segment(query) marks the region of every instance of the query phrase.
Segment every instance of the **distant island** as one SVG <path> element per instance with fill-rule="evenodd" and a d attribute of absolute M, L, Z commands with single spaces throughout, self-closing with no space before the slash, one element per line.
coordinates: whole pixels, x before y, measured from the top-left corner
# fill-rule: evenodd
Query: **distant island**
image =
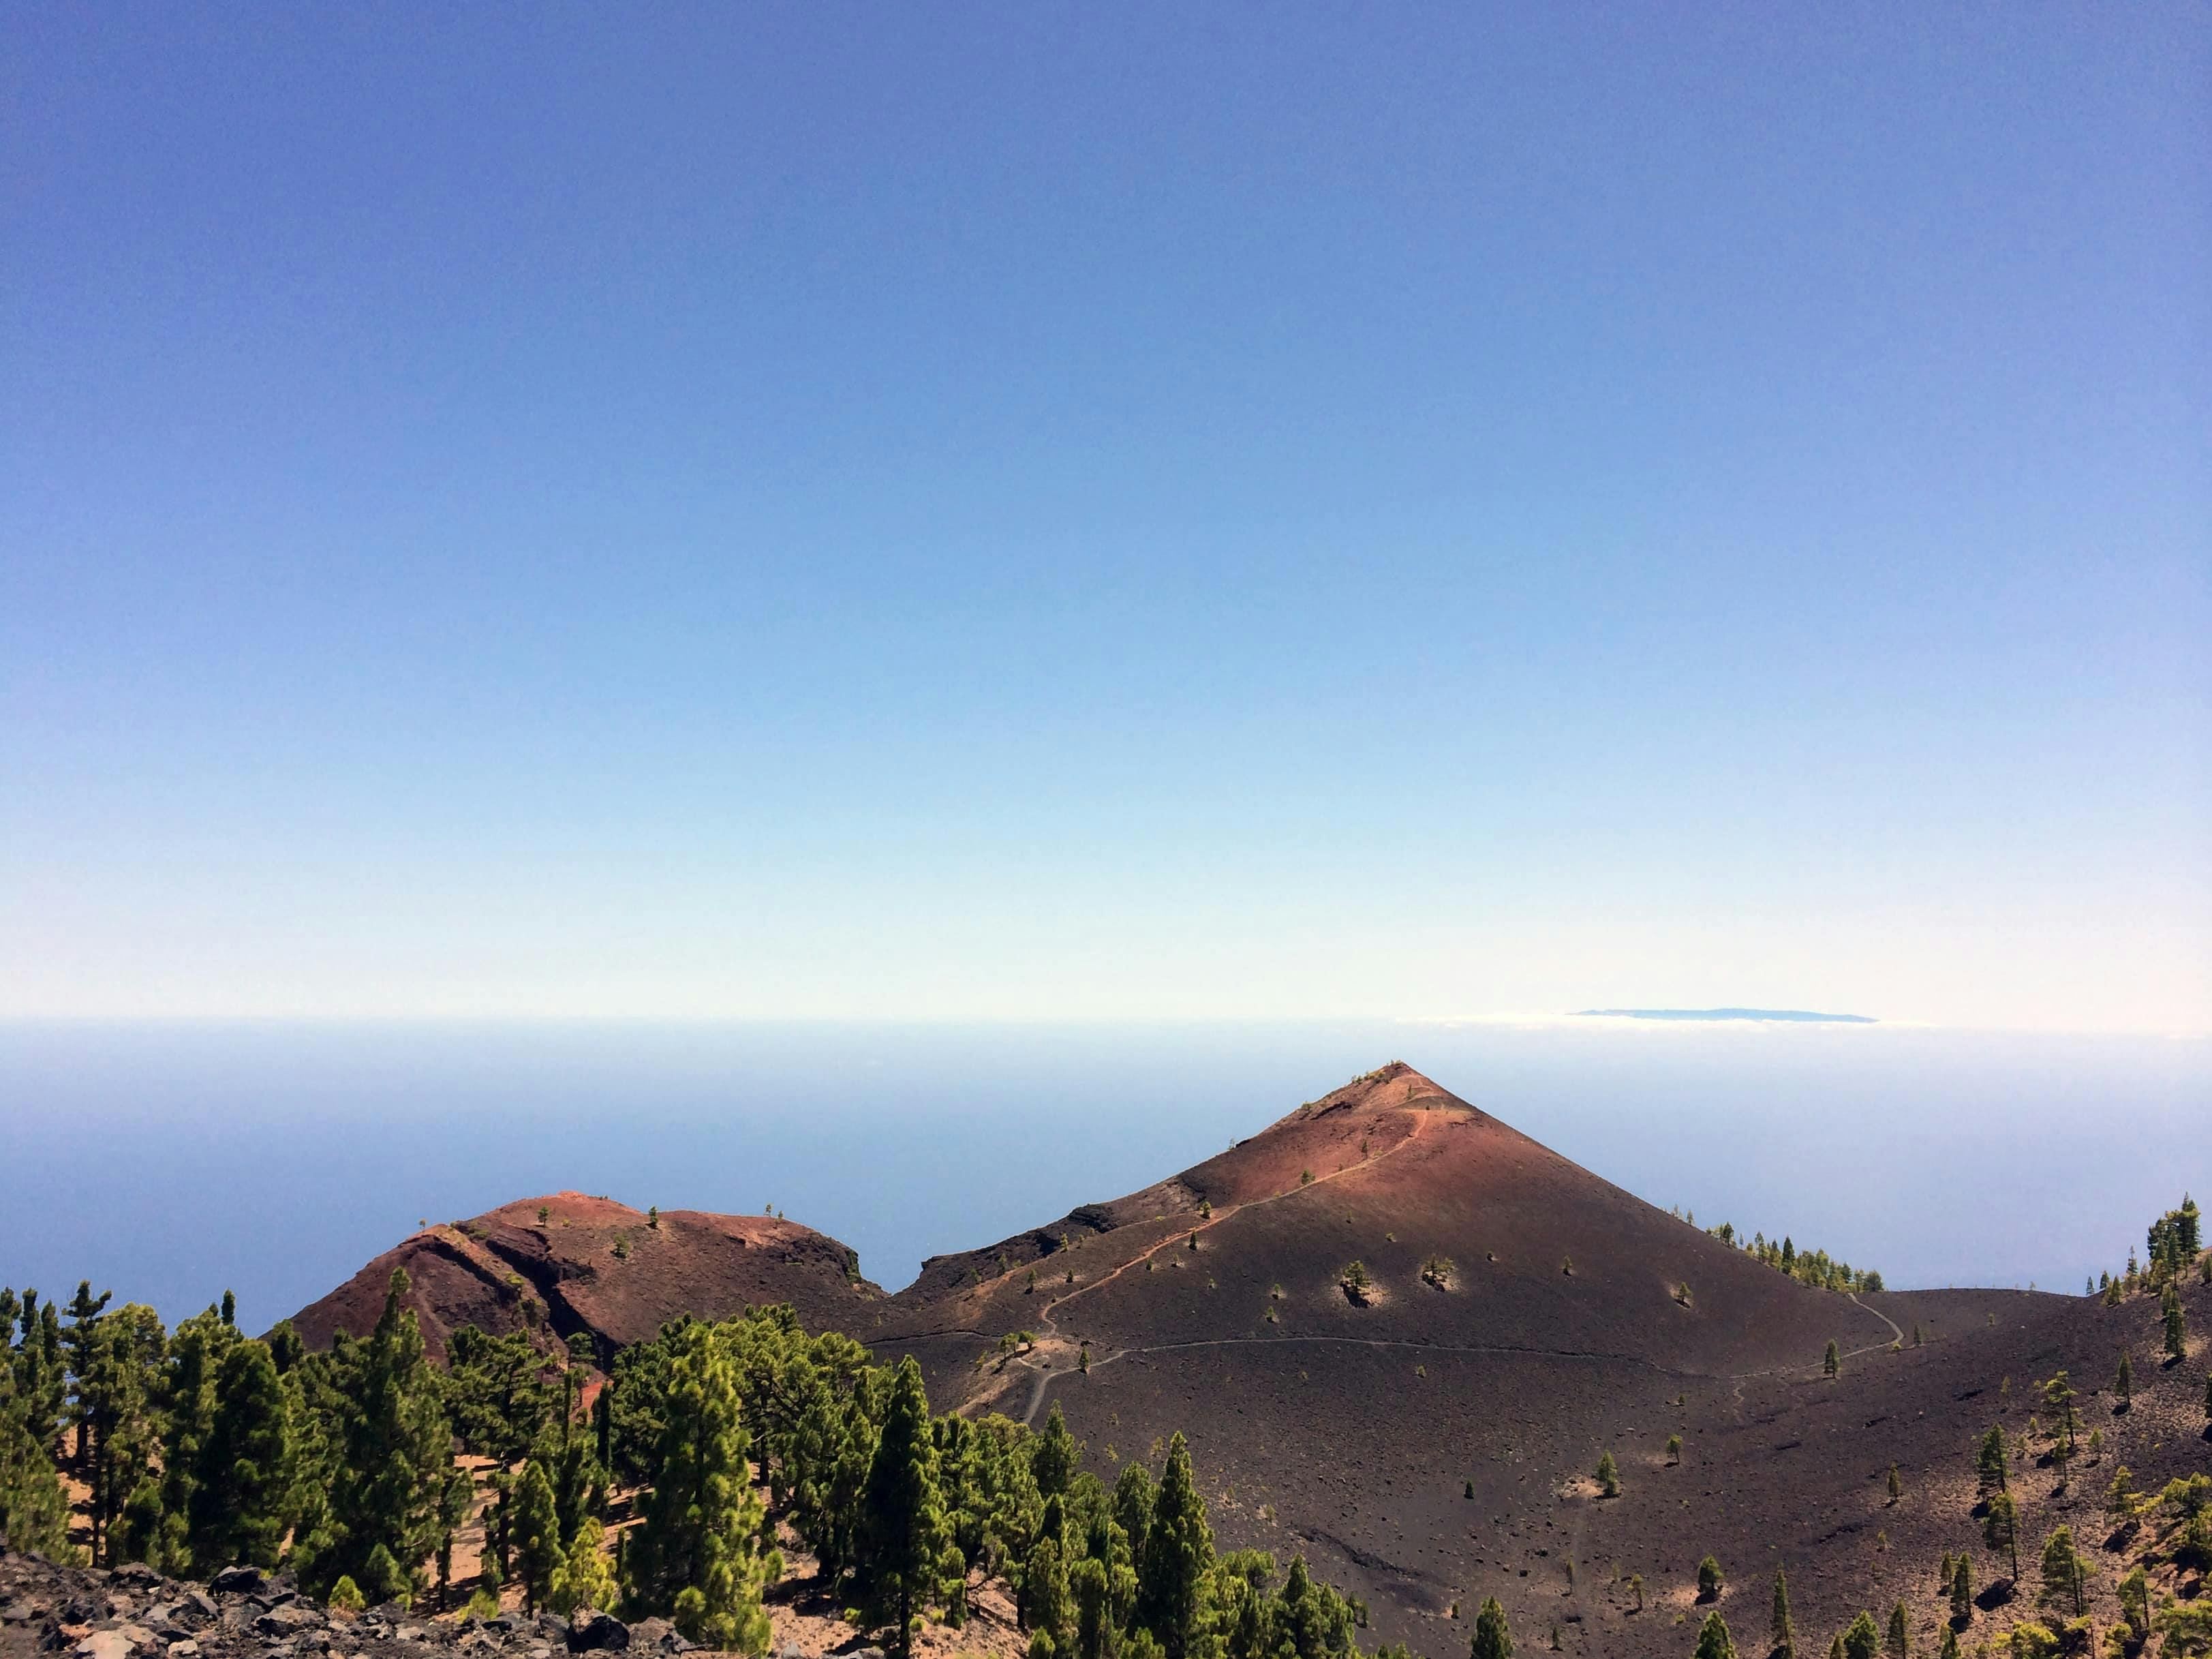
<path fill-rule="evenodd" d="M 1651 1020 L 1705 1021 L 1733 1020 L 1811 1023 L 1874 1024 L 1879 1022 L 1871 1017 L 1794 1010 L 1777 1010 L 1750 1008 L 1720 1008 L 1699 1010 L 1613 1008 L 1576 1011 L 1576 1017 L 1615 1017 Z"/>

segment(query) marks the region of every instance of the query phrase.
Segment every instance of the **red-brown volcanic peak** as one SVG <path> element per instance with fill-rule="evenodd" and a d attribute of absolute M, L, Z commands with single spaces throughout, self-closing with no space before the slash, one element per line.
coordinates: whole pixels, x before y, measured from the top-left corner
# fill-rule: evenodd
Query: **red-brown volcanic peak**
<path fill-rule="evenodd" d="M 1148 1226 L 1150 1237 L 1178 1223 L 1186 1226 L 1204 1218 L 1204 1213 L 1280 1193 L 1305 1176 L 1334 1176 L 1375 1151 L 1393 1147 L 1412 1134 L 1425 1112 L 1480 1118 L 1480 1113 L 1402 1062 L 1393 1062 L 1295 1110 L 1229 1151 L 1146 1188 L 1111 1201 L 1085 1205 L 1055 1221 L 985 1247 L 927 1259 L 917 1279 L 895 1299 L 912 1309 L 989 1283 L 1012 1268 L 1024 1272 L 1046 1256 L 1123 1229 Z"/>
<path fill-rule="evenodd" d="M 1710 1551 L 1729 1574 L 1721 1602 L 1740 1646 L 1765 1626 L 1772 1569 L 1787 1565 L 1801 1642 L 1817 1649 L 1858 1610 L 1908 1598 L 1917 1630 L 1948 1612 L 1925 1566 L 1944 1549 L 1975 1549 L 1978 1585 L 1994 1573 L 1973 1517 L 1972 1446 L 1996 1417 L 2016 1437 L 2051 1372 L 2066 1367 L 2086 1395 L 2133 1349 L 2137 1405 L 2083 1408 L 2104 1429 L 2106 1463 L 2128 1462 L 2146 1488 L 2203 1462 L 2203 1339 L 2184 1364 L 2160 1365 L 2156 1298 L 2107 1308 L 2097 1300 L 1979 1291 L 1848 1296 L 1808 1288 L 1572 1164 L 1403 1066 L 1390 1066 L 1290 1114 L 1256 1136 L 1165 1182 L 981 1251 L 939 1260 L 862 1334 L 884 1360 L 913 1352 L 939 1405 L 1040 1422 L 1058 1405 L 1102 1479 L 1185 1431 L 1219 1545 L 1296 1553 L 1374 1607 L 1373 1636 L 1434 1655 L 1464 1650 L 1473 1607 L 1496 1595 L 1525 1646 L 1638 1659 L 1686 1653 L 1698 1622 L 1697 1562 Z M 2021 1467 L 2014 1492 L 2036 1510 L 2021 1534 L 2026 1558 L 2054 1522 L 2110 1478 L 2101 1467 L 2069 1486 Z M 2212 1318 L 2212 1285 L 2185 1285 L 2192 1333 Z M 1602 1453 L 1614 1454 L 1622 1495 L 1601 1498 L 1592 1477 Z M 1895 1462 L 1905 1494 L 1892 1503 L 1884 1476 Z M 1346 1267 L 1357 1259 L 1366 1285 L 1347 1295 Z M 1832 1339 L 1841 1373 L 1822 1374 Z"/>
<path fill-rule="evenodd" d="M 1135 1195 L 1076 1210 L 1061 1221 L 964 1255 L 933 1259 L 883 1332 L 885 1340 L 957 1323 L 988 1336 L 1015 1329 L 1091 1346 L 1096 1359 L 1121 1351 L 1278 1340 L 1384 1342 L 1465 1352 L 1599 1355 L 1715 1375 L 1817 1358 L 1827 1339 L 1887 1336 L 1878 1320 L 1832 1294 L 1808 1290 L 1559 1156 L 1401 1064 L 1391 1064 L 1297 1110 L 1227 1152 Z M 1362 1300 L 1346 1294 L 1345 1271 L 1356 1260 L 1369 1282 Z"/>
<path fill-rule="evenodd" d="M 442 1356 L 447 1334 L 466 1323 L 498 1333 L 526 1328 L 557 1340 L 580 1330 L 594 1336 L 604 1353 L 653 1334 L 662 1324 L 684 1314 L 724 1318 L 749 1305 L 789 1302 L 811 1329 L 848 1325 L 883 1293 L 858 1275 L 855 1254 L 841 1243 L 785 1218 L 669 1210 L 653 1217 L 607 1198 L 564 1192 L 514 1201 L 472 1219 L 426 1229 L 372 1261 L 350 1279 L 295 1316 L 295 1325 L 311 1348 L 325 1347 L 339 1329 L 361 1336 L 374 1327 L 393 1268 L 407 1270 L 410 1297 L 431 1352 Z"/>

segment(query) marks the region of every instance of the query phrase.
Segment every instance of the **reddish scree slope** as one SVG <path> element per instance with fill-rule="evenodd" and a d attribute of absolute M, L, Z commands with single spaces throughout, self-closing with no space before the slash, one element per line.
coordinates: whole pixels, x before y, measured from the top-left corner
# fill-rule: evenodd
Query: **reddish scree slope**
<path fill-rule="evenodd" d="M 566 1192 L 514 1201 L 470 1220 L 425 1229 L 368 1263 L 353 1278 L 294 1316 L 295 1327 L 311 1347 L 326 1347 L 338 1330 L 362 1336 L 374 1326 L 394 1267 L 404 1267 L 428 1347 L 441 1358 L 448 1333 L 467 1323 L 500 1334 L 524 1328 L 563 1339 L 577 1331 L 592 1334 L 603 1354 L 648 1336 L 681 1313 L 722 1318 L 752 1304 L 788 1302 L 811 1328 L 850 1326 L 882 1298 L 879 1288 L 857 1277 L 854 1252 L 837 1241 L 782 1218 L 665 1211 L 653 1226 L 646 1214 L 605 1198 Z"/>
<path fill-rule="evenodd" d="M 1721 1602 L 1745 1651 L 1762 1651 L 1771 1570 L 1789 1565 L 1802 1644 L 1817 1649 L 1857 1610 L 1907 1599 L 1924 1635 L 1940 1610 L 1933 1565 L 1942 1550 L 1975 1549 L 1981 1583 L 1990 1576 L 1973 1518 L 1970 1445 L 1996 1414 L 2021 1426 L 2039 1380 L 2067 1365 L 2087 1392 L 2130 1346 L 2140 1382 L 2135 1413 L 2095 1412 L 2112 1449 L 2104 1467 L 2054 1497 L 2047 1477 L 2019 1481 L 2038 1542 L 2057 1517 L 2088 1526 L 2114 1461 L 2153 1483 L 2202 1461 L 2203 1359 L 2160 1370 L 2151 1315 L 2071 1297 L 1965 1291 L 1852 1298 L 1804 1287 L 1554 1154 L 1405 1066 L 1392 1065 L 1304 1106 L 1225 1153 L 1157 1185 L 979 1250 L 935 1260 L 862 1335 L 884 1358 L 914 1353 L 938 1403 L 1037 1421 L 1057 1403 L 1103 1479 L 1177 1429 L 1187 1432 L 1220 1545 L 1295 1553 L 1371 1604 L 1376 1638 L 1439 1656 L 1464 1650 L 1474 1604 L 1498 1595 L 1524 1646 L 1592 1655 L 1680 1655 L 1696 1639 L 1696 1562 L 1711 1551 L 1732 1577 Z M 1623 1496 L 1601 1500 L 1589 1475 L 1607 1449 L 1620 1465 Z M 1341 1274 L 1358 1258 L 1375 1285 L 1364 1306 L 1346 1297 Z M 1034 1333 L 1035 1348 L 1010 1360 L 998 1346 L 1006 1332 Z M 1431 1256 L 1453 1261 L 1443 1289 L 1422 1277 Z M 1906 1495 L 1888 1505 L 1885 1473 L 1899 1462 Z M 1831 1338 L 1844 1356 L 1839 1379 L 1820 1375 Z M 2191 1284 L 2192 1305 L 2212 1314 L 2212 1290 Z M 1624 1587 L 1632 1572 L 1645 1580 L 1641 1609 Z"/>

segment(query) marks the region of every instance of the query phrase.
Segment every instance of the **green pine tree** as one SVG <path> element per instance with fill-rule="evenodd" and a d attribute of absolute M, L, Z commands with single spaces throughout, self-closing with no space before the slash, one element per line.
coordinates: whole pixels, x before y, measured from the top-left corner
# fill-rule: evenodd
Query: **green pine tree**
<path fill-rule="evenodd" d="M 543 1464 L 534 1456 L 526 1463 L 515 1490 L 512 1530 L 518 1575 L 525 1590 L 526 1610 L 533 1613 L 549 1600 L 564 1553 L 552 1483 Z"/>
<path fill-rule="evenodd" d="M 2077 1617 L 2083 1612 L 2084 1588 L 2089 1565 L 2076 1550 L 2069 1527 L 2062 1524 L 2052 1532 L 2041 1554 L 2039 1564 L 2043 1600 L 2052 1605 L 2068 1604 Z"/>
<path fill-rule="evenodd" d="M 199 1446 L 188 1510 L 187 1549 L 195 1575 L 204 1575 L 234 1561 L 274 1567 L 288 1523 L 292 1478 L 290 1415 L 283 1387 L 267 1346 L 257 1340 L 240 1340 L 224 1355 L 214 1385 L 215 1406 L 205 1437 Z"/>
<path fill-rule="evenodd" d="M 34 1550 L 58 1562 L 68 1559 L 69 1504 L 62 1480 L 47 1451 L 48 1434 L 37 1431 L 31 1404 L 19 1391 L 5 1364 L 0 1364 L 0 1533 L 17 1552 Z M 0 1359 L 4 1359 L 4 1334 L 0 1334 Z"/>
<path fill-rule="evenodd" d="M 1978 1498 L 1986 1500 L 1993 1494 L 2006 1490 L 2008 1483 L 2008 1450 L 2002 1425 L 1993 1424 L 1978 1443 L 1976 1455 Z"/>
<path fill-rule="evenodd" d="M 881 1432 L 867 1474 L 860 1556 L 878 1610 L 891 1627 L 891 1651 L 907 1654 L 921 1609 L 939 1594 L 950 1534 L 938 1487 L 935 1456 L 923 1381 L 918 1366 L 909 1356 L 896 1369 Z"/>
<path fill-rule="evenodd" d="M 1142 1627 L 1150 1632 L 1168 1659 L 1189 1659 L 1205 1629 L 1207 1612 L 1206 1589 L 1215 1556 L 1204 1499 L 1196 1487 L 1185 1438 L 1178 1431 L 1170 1442 L 1165 1468 L 1154 1501 L 1139 1570 L 1138 1617 Z"/>
<path fill-rule="evenodd" d="M 1046 1499 L 1064 1494 L 1081 1465 L 1082 1448 L 1068 1431 L 1059 1403 L 1055 1401 L 1049 1410 L 1046 1424 L 1033 1443 L 1030 1456 L 1031 1468 L 1040 1497 Z"/>
<path fill-rule="evenodd" d="M 769 1632 L 761 1596 L 781 1573 L 781 1557 L 769 1543 L 764 1508 L 752 1489 L 737 1368 L 714 1327 L 689 1321 L 671 1328 L 654 1481 L 625 1560 L 630 1604 L 640 1613 L 671 1615 L 685 1638 L 706 1647 L 759 1652 Z"/>
<path fill-rule="evenodd" d="M 2170 1282 L 2162 1296 L 2163 1343 L 2165 1353 L 2172 1359 L 2178 1362 L 2186 1359 L 2187 1344 L 2185 1314 L 2178 1285 Z"/>
<path fill-rule="evenodd" d="M 604 1553 L 605 1528 L 596 1517 L 586 1517 L 579 1524 L 554 1575 L 549 1601 L 553 1609 L 565 1617 L 583 1607 L 603 1612 L 617 1598 L 618 1588 L 610 1560 Z"/>
<path fill-rule="evenodd" d="M 2114 1385 L 2116 1396 L 2123 1410 L 2130 1408 L 2132 1401 L 2132 1370 L 2130 1358 L 2125 1351 L 2121 1353 Z"/>
<path fill-rule="evenodd" d="M 1717 1598 L 1724 1585 L 1724 1574 L 1717 1559 L 1709 1554 L 1701 1560 L 1697 1571 L 1697 1589 L 1698 1601 L 1711 1601 Z"/>
<path fill-rule="evenodd" d="M 2010 1565 L 2010 1576 L 2016 1580 L 2019 1575 L 2017 1555 L 2018 1510 L 2009 1492 L 1999 1492 L 1990 1498 L 1983 1523 L 1984 1540 L 1992 1552 L 2003 1551 Z"/>
<path fill-rule="evenodd" d="M 1778 1565 L 1774 1580 L 1770 1624 L 1771 1650 L 1776 1659 L 1795 1659 L 1794 1636 L 1785 1571 Z"/>
<path fill-rule="evenodd" d="M 1961 1629 L 1972 1622 L 1973 1613 L 1972 1564 L 1970 1554 L 1961 1552 L 1954 1566 L 1948 1588 L 1952 1620 Z"/>
<path fill-rule="evenodd" d="M 1717 1609 L 1707 1613 L 1700 1631 L 1693 1659 L 1736 1659 L 1736 1654 L 1727 1623 Z"/>
<path fill-rule="evenodd" d="M 1893 1607 L 1888 1620 L 1884 1639 L 1884 1650 L 1887 1659 L 1910 1659 L 1910 1615 L 1904 1602 L 1900 1600 Z"/>
<path fill-rule="evenodd" d="M 1511 1659 L 1513 1646 L 1506 1616 L 1501 1605 L 1494 1597 L 1486 1597 L 1479 1610 L 1471 1641 L 1470 1659 Z"/>
<path fill-rule="evenodd" d="M 1826 1376 L 1832 1380 L 1839 1375 L 1840 1361 L 1839 1352 L 1836 1341 L 1832 1338 L 1826 1344 L 1823 1361 L 1823 1370 Z"/>
<path fill-rule="evenodd" d="M 437 1506 L 452 1462 L 453 1440 L 442 1407 L 441 1378 L 428 1359 L 416 1314 L 405 1303 L 410 1285 L 404 1269 L 393 1270 L 384 1309 L 368 1340 L 351 1347 L 337 1382 L 335 1463 L 328 1496 L 329 1545 L 311 1551 L 301 1576 L 312 1585 L 326 1586 L 344 1572 L 381 1600 L 411 1591 L 417 1566 L 430 1556 L 438 1540 Z"/>
<path fill-rule="evenodd" d="M 1838 1643 L 1843 1659 L 1877 1659 L 1881 1644 L 1881 1633 L 1869 1613 L 1862 1611 L 1838 1637 Z"/>
<path fill-rule="evenodd" d="M 1596 1479 L 1601 1497 L 1607 1498 L 1617 1498 L 1621 1491 L 1616 1462 L 1609 1449 L 1602 1452 L 1596 1468 Z"/>

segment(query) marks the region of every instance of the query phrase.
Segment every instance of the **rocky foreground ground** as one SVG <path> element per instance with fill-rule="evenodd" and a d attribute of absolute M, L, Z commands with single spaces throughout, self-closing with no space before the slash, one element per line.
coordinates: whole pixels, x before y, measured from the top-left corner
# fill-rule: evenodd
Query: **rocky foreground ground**
<path fill-rule="evenodd" d="M 610 1615 L 582 1610 L 573 1622 L 552 1614 L 429 1618 L 389 1603 L 355 1613 L 336 1612 L 301 1594 L 289 1575 L 244 1567 L 227 1568 L 205 1586 L 170 1579 L 140 1564 L 110 1570 L 58 1565 L 38 1555 L 0 1550 L 0 1659 L 64 1652 L 82 1659 L 412 1659 L 440 1651 L 483 1659 L 553 1659 L 556 1653 L 630 1651 L 649 1656 L 689 1652 L 694 1646 L 661 1619 L 626 1625 Z"/>

